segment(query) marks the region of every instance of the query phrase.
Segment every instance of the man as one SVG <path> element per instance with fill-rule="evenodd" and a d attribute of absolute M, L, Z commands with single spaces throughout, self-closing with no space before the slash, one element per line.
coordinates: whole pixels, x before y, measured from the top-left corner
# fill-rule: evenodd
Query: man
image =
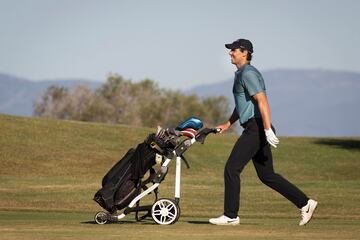
<path fill-rule="evenodd" d="M 237 67 L 235 74 L 233 89 L 235 104 L 234 110 L 228 121 L 216 127 L 221 129 L 220 133 L 226 131 L 235 121 L 239 120 L 244 131 L 235 144 L 225 166 L 224 175 L 225 188 L 224 205 L 224 214 L 217 218 L 213 218 L 209 220 L 210 223 L 218 225 L 234 225 L 239 224 L 240 220 L 238 216 L 240 195 L 240 174 L 247 163 L 252 159 L 254 165 L 258 176 L 262 182 L 282 195 L 298 207 L 301 212 L 301 220 L 299 225 L 304 225 L 309 222 L 317 205 L 317 202 L 309 198 L 299 189 L 281 176 L 274 172 L 270 145 L 276 148 L 279 141 L 275 134 L 275 130 L 271 124 L 269 104 L 267 100 L 265 84 L 261 74 L 257 69 L 250 64 L 252 58 L 253 46 L 249 40 L 245 39 L 239 39 L 230 44 L 225 44 L 226 48 L 230 49 L 231 63 Z"/>

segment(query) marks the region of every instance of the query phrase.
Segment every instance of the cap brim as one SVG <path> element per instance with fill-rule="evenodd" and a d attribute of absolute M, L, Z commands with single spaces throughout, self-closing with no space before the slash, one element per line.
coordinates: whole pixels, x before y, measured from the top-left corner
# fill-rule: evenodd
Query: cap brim
<path fill-rule="evenodd" d="M 234 44 L 225 44 L 225 46 L 227 49 L 231 49 L 235 48 Z"/>

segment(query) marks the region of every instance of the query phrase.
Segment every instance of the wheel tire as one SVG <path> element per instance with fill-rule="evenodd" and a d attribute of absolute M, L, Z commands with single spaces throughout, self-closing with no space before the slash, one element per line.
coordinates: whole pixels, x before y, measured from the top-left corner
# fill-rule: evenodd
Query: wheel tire
<path fill-rule="evenodd" d="M 97 213 L 96 213 L 94 217 L 95 222 L 100 225 L 103 225 L 107 223 L 108 221 L 109 214 L 107 212 L 101 211 Z"/>
<path fill-rule="evenodd" d="M 158 224 L 163 225 L 167 225 L 175 223 L 179 219 L 180 215 L 180 209 L 179 207 L 173 199 L 169 199 L 163 198 L 165 199 L 160 199 L 155 202 L 152 207 L 151 212 L 152 217 L 154 221 Z"/>

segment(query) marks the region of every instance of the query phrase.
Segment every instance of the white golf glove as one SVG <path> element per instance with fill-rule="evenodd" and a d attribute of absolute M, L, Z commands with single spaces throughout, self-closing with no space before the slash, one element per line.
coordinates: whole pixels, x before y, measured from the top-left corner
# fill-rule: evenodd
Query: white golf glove
<path fill-rule="evenodd" d="M 275 148 L 278 147 L 275 145 L 279 144 L 279 139 L 277 138 L 275 134 L 271 128 L 267 129 L 265 129 L 265 133 L 267 141 L 267 142 Z"/>

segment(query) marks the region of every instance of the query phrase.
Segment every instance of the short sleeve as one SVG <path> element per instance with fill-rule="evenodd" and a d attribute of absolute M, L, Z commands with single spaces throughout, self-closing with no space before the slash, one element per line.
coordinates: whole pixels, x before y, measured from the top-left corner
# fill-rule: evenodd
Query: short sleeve
<path fill-rule="evenodd" d="M 262 85 L 261 82 L 261 80 L 257 73 L 254 71 L 248 71 L 244 72 L 242 77 L 245 89 L 247 90 L 250 96 L 254 96 L 256 94 L 265 90 Z"/>

